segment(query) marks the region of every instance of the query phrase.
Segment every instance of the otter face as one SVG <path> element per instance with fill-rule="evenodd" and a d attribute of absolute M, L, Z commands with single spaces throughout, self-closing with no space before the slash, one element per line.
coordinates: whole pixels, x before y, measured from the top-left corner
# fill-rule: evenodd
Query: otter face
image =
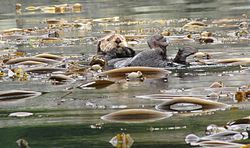
<path fill-rule="evenodd" d="M 152 49 L 153 48 L 161 47 L 161 46 L 165 48 L 167 46 L 168 46 L 169 43 L 167 41 L 165 37 L 164 39 L 164 36 L 156 34 L 157 35 L 153 35 L 152 38 L 151 36 L 147 42 L 149 47 Z"/>
<path fill-rule="evenodd" d="M 119 34 L 112 34 L 108 35 L 99 40 L 98 45 L 98 52 L 102 52 L 106 53 L 111 51 L 116 48 L 116 49 L 126 47 L 128 47 L 128 45 L 126 41 L 125 37 Z"/>

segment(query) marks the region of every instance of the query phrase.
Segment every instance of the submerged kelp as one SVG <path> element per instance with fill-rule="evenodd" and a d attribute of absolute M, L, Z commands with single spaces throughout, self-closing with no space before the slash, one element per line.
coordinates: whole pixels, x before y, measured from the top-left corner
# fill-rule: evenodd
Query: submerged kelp
<path fill-rule="evenodd" d="M 208 111 L 221 110 L 225 109 L 229 107 L 229 105 L 222 103 L 217 102 L 203 99 L 191 97 L 177 97 L 163 103 L 156 106 L 157 111 L 158 110 L 165 111 L 182 112 L 191 112 L 199 110 L 204 111 Z"/>
<path fill-rule="evenodd" d="M 142 109 L 126 109 L 128 110 L 123 110 L 112 113 L 109 114 L 101 117 L 104 120 L 116 122 L 127 123 L 136 123 L 151 122 L 164 119 L 165 118 L 171 117 L 172 115 L 171 113 L 167 113 L 155 111 L 154 110 Z"/>
<path fill-rule="evenodd" d="M 41 92 L 30 91 L 16 90 L 10 90 L 8 91 L 1 91 L 0 94 L 0 102 L 3 101 L 13 101 L 21 99 L 26 99 L 36 97 L 42 94 Z"/>

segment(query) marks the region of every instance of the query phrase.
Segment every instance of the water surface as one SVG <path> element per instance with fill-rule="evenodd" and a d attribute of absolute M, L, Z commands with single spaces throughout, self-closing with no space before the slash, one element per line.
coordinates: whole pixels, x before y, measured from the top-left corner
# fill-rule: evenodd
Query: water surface
<path fill-rule="evenodd" d="M 154 109 L 155 105 L 161 103 L 161 101 L 146 100 L 134 98 L 137 95 L 146 95 L 154 93 L 160 93 L 161 90 L 180 89 L 186 89 L 200 87 L 206 87 L 215 81 L 222 81 L 228 87 L 236 87 L 249 84 L 249 69 L 239 71 L 230 71 L 223 73 L 203 73 L 171 74 L 166 82 L 161 79 L 155 80 L 147 80 L 144 82 L 134 82 L 115 84 L 103 89 L 92 89 L 84 90 L 76 89 L 62 101 L 61 97 L 68 92 L 64 89 L 69 86 L 54 86 L 49 83 L 37 81 L 11 82 L 1 82 L 0 90 L 6 90 L 17 89 L 39 91 L 46 93 L 38 97 L 22 101 L 18 103 L 6 104 L 0 101 L 0 143 L 2 148 L 10 148 L 17 147 L 15 141 L 20 138 L 24 138 L 29 142 L 30 146 L 35 148 L 44 147 L 62 147 L 66 148 L 73 147 L 113 147 L 108 141 L 115 135 L 122 132 L 129 133 L 134 140 L 133 147 L 189 147 L 184 141 L 186 135 L 193 133 L 200 135 L 204 135 L 204 130 L 207 125 L 212 124 L 223 125 L 229 121 L 243 117 L 248 116 L 250 112 L 248 102 L 241 103 L 243 110 L 234 111 L 230 110 L 224 111 L 219 111 L 212 115 L 192 116 L 181 116 L 177 115 L 160 121 L 149 123 L 132 124 L 112 123 L 102 121 L 100 117 L 108 113 L 119 110 L 119 106 L 125 106 L 128 108 L 145 108 Z M 17 1 L 15 0 L 1 1 L 0 18 L 0 30 L 12 28 L 23 28 L 44 27 L 47 25 L 43 23 L 46 19 L 59 18 L 71 21 L 78 19 L 94 19 L 110 17 L 120 17 L 120 21 L 136 21 L 140 22 L 147 21 L 151 23 L 139 23 L 132 25 L 123 24 L 105 25 L 94 25 L 91 30 L 77 30 L 66 32 L 64 38 L 99 38 L 105 35 L 104 30 L 122 30 L 125 35 L 130 33 L 151 35 L 166 30 L 181 27 L 185 24 L 185 20 L 208 20 L 208 22 L 225 18 L 241 18 L 243 13 L 248 14 L 250 7 L 250 1 L 242 0 L 237 1 L 231 0 L 224 1 L 208 0 L 203 1 L 197 0 L 175 0 L 145 1 L 139 0 L 135 1 L 95 0 L 78 1 L 58 0 L 23 0 Z M 235 42 L 224 42 L 220 44 L 190 44 L 201 51 L 212 52 L 216 52 L 215 58 L 249 57 L 249 41 L 237 41 Z M 29 46 L 19 46 L 18 49 L 33 54 L 46 52 L 58 54 L 63 54 L 64 56 L 85 54 L 83 55 L 87 57 L 96 53 L 96 43 L 84 41 L 70 46 L 53 46 L 33 48 Z M 29 12 L 23 8 L 30 6 L 38 6 L 63 4 L 66 3 L 81 3 L 84 9 L 79 13 L 67 13 L 59 14 L 35 12 Z M 8 114 L 17 111 L 29 111 L 34 113 L 34 116 L 25 118 L 14 118 L 8 117 Z M 237 31 L 237 27 L 222 28 L 215 26 L 209 28 L 209 31 L 225 34 Z M 173 57 L 177 51 L 183 44 L 172 45 L 169 48 L 168 54 Z M 144 39 L 142 43 L 134 47 L 137 52 L 148 48 Z M 22 4 L 23 9 L 21 14 L 17 15 L 15 11 L 15 5 L 17 2 Z M 103 123 L 101 129 L 97 129 L 91 128 L 91 125 L 99 124 Z M 173 23 L 153 23 L 152 21 L 167 20 Z M 162 130 L 154 131 L 150 131 L 150 128 L 162 128 Z M 180 129 L 173 129 L 170 127 L 184 127 Z M 241 21 L 236 21 L 232 24 L 239 24 Z M 225 102 L 233 103 L 231 100 Z M 92 102 L 95 106 L 90 105 Z"/>

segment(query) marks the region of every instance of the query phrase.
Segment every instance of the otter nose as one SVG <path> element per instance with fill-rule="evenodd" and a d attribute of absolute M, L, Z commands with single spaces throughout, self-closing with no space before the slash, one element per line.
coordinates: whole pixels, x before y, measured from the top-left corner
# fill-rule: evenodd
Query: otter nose
<path fill-rule="evenodd" d="M 117 44 L 121 43 L 121 41 L 118 37 L 115 41 Z"/>

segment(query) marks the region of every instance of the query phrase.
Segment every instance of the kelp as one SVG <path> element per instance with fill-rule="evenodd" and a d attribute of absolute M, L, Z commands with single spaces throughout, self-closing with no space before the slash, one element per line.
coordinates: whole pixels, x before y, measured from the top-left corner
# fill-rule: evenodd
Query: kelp
<path fill-rule="evenodd" d="M 97 75 L 103 77 L 107 77 L 111 79 L 124 79 L 126 78 L 128 73 L 140 71 L 145 78 L 163 78 L 167 77 L 170 72 L 161 68 L 145 67 L 121 67 L 123 68 L 114 69 L 103 72 Z"/>
<path fill-rule="evenodd" d="M 104 88 L 115 83 L 114 81 L 108 80 L 102 79 L 104 80 L 94 80 L 90 82 L 88 82 L 77 87 L 82 89 L 88 87 L 92 87 L 97 89 Z"/>
<path fill-rule="evenodd" d="M 3 101 L 11 101 L 20 99 L 24 99 L 36 97 L 42 94 L 41 92 L 30 91 L 18 90 L 9 90 L 7 91 L 1 91 L 0 94 L 0 102 Z"/>
<path fill-rule="evenodd" d="M 161 112 L 153 110 L 145 109 L 127 109 L 118 111 L 102 116 L 101 119 L 112 122 L 130 123 L 138 123 L 151 122 L 164 119 L 172 116 L 172 113 L 166 112 Z"/>
<path fill-rule="evenodd" d="M 21 62 L 30 61 L 40 62 L 49 64 L 50 63 L 56 63 L 59 61 L 55 60 L 46 58 L 34 57 L 22 57 L 20 58 L 10 59 L 4 64 L 17 64 Z"/>
<path fill-rule="evenodd" d="M 64 72 L 67 70 L 64 68 L 50 67 L 37 67 L 33 68 L 29 68 L 24 70 L 28 73 L 36 73 L 43 74 L 57 72 Z"/>
<path fill-rule="evenodd" d="M 176 98 L 169 100 L 161 104 L 156 106 L 156 109 L 161 111 L 165 111 L 182 112 L 191 112 L 199 110 L 205 111 L 214 110 L 220 110 L 225 109 L 229 107 L 229 105 L 222 103 L 217 102 L 203 99 L 192 97 L 176 97 Z"/>

